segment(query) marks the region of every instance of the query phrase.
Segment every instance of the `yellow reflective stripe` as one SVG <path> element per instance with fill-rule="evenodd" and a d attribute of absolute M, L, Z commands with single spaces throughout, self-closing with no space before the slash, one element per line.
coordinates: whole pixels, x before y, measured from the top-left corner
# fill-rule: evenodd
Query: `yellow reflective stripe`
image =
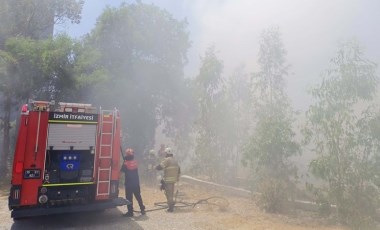
<path fill-rule="evenodd" d="M 177 168 L 173 168 L 169 169 L 165 169 L 165 170 L 164 174 L 168 176 L 175 176 L 175 174 L 178 174 L 179 169 Z"/>
<path fill-rule="evenodd" d="M 177 177 L 167 177 L 167 179 L 166 177 L 164 181 L 167 182 L 177 182 Z"/>
<path fill-rule="evenodd" d="M 44 184 L 41 186 L 45 187 L 60 186 L 68 186 L 79 185 L 83 185 L 94 184 L 94 182 L 84 182 L 80 183 L 69 183 L 53 184 Z"/>
<path fill-rule="evenodd" d="M 178 166 L 170 166 L 165 169 L 171 169 L 176 168 L 177 170 Z"/>

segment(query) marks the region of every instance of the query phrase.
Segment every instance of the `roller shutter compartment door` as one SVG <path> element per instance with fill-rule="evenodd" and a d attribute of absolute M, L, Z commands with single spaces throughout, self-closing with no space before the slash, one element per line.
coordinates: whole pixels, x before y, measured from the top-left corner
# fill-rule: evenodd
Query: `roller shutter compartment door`
<path fill-rule="evenodd" d="M 73 150 L 87 150 L 91 148 L 89 147 L 95 148 L 96 132 L 96 125 L 92 124 L 60 124 L 50 123 L 49 126 L 48 144 L 48 148 L 52 148 L 55 150 L 70 150 L 72 146 Z"/>

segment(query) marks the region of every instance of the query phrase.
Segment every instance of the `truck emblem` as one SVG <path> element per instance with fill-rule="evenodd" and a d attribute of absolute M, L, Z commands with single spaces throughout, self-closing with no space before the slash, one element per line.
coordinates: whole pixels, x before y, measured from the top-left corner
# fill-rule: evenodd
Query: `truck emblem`
<path fill-rule="evenodd" d="M 74 164 L 68 164 L 67 163 L 66 168 L 70 170 L 74 169 Z"/>

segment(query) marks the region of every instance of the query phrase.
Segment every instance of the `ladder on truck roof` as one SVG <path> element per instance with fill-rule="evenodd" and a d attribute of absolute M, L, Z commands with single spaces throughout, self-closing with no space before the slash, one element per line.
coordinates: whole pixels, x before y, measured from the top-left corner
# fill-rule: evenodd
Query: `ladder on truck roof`
<path fill-rule="evenodd" d="M 107 199 L 110 194 L 110 189 L 112 168 L 113 148 L 114 137 L 116 120 L 116 112 L 113 110 L 101 110 L 100 126 L 99 131 L 99 148 L 98 159 L 97 182 L 97 186 L 96 199 Z"/>

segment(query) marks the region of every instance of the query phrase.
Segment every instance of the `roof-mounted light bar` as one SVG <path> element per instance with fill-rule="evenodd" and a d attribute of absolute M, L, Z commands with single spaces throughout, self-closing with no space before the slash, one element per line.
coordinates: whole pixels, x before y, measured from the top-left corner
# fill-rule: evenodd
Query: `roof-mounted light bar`
<path fill-rule="evenodd" d="M 62 112 L 66 112 L 83 113 L 94 113 L 96 110 L 96 108 L 91 105 L 93 104 L 76 103 L 58 102 L 59 106 L 58 111 Z"/>
<path fill-rule="evenodd" d="M 35 101 L 30 99 L 29 102 L 32 106 L 31 110 L 34 111 L 50 111 L 50 106 L 55 104 L 55 102 L 54 100 L 49 102 L 50 101 Z M 27 106 L 23 106 L 22 110 L 28 109 L 27 108 Z"/>

